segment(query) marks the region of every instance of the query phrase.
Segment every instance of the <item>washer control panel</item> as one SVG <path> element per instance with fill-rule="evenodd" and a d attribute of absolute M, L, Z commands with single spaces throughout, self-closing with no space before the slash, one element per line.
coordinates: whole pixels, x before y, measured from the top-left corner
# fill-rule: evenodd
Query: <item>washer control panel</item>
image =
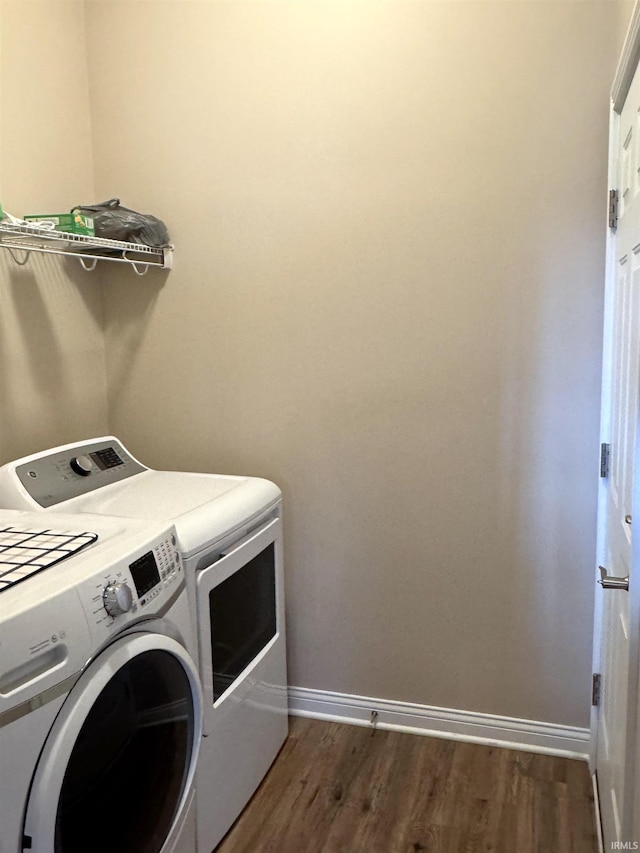
<path fill-rule="evenodd" d="M 182 558 L 176 547 L 176 538 L 173 530 L 139 553 L 132 554 L 130 559 L 113 564 L 102 573 L 96 574 L 81 585 L 80 594 L 90 624 L 101 632 L 112 633 L 112 627 L 119 631 L 126 623 L 147 615 L 160 616 L 184 583 Z"/>
<path fill-rule="evenodd" d="M 52 451 L 16 466 L 15 472 L 20 482 L 31 498 L 45 509 L 115 482 L 120 482 L 147 469 L 134 459 L 116 439 L 110 438 Z"/>

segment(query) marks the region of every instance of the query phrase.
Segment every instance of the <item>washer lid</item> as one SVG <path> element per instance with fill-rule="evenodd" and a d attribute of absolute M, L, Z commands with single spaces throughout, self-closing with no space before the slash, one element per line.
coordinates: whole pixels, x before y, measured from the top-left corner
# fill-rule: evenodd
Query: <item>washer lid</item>
<path fill-rule="evenodd" d="M 222 539 L 276 503 L 281 497 L 280 489 L 272 482 L 259 478 L 180 472 L 147 470 L 127 480 L 113 484 L 66 502 L 63 506 L 65 512 L 103 514 L 175 524 L 180 548 L 185 558 Z"/>

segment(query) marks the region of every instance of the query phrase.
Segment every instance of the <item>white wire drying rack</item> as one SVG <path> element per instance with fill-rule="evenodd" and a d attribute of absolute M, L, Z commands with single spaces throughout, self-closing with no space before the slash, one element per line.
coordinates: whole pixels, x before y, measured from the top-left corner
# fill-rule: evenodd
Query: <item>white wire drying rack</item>
<path fill-rule="evenodd" d="M 7 249 L 15 262 L 20 265 L 26 264 L 32 252 L 70 256 L 77 257 L 82 267 L 88 271 L 94 270 L 98 261 L 106 261 L 128 263 L 138 275 L 144 275 L 150 267 L 165 269 L 172 269 L 173 246 L 161 247 L 152 247 L 142 244 L 44 229 L 27 225 L 18 225 L 0 222 L 0 248 Z"/>

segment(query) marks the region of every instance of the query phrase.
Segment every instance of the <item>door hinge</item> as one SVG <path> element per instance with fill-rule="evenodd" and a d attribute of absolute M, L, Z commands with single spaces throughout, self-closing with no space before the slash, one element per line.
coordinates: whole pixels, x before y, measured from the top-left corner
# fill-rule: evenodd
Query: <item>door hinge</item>
<path fill-rule="evenodd" d="M 602 677 L 600 673 L 595 673 L 592 677 L 592 706 L 599 706 L 600 704 L 601 695 Z"/>
<path fill-rule="evenodd" d="M 608 478 L 610 471 L 610 465 L 611 445 L 607 443 L 602 443 L 600 450 L 600 478 Z"/>
<path fill-rule="evenodd" d="M 617 228 L 618 216 L 618 208 L 619 194 L 617 190 L 610 190 L 609 195 L 609 227 L 614 230 Z"/>

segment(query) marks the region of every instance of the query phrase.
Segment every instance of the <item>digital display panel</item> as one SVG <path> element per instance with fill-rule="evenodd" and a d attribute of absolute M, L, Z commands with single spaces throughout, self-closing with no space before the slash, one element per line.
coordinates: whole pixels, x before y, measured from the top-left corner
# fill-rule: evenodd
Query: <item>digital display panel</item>
<path fill-rule="evenodd" d="M 138 596 L 140 598 L 160 582 L 160 574 L 152 551 L 151 550 L 129 566 Z"/>
<path fill-rule="evenodd" d="M 90 456 L 100 470 L 106 470 L 124 464 L 124 462 L 112 447 L 108 447 L 91 453 Z"/>

